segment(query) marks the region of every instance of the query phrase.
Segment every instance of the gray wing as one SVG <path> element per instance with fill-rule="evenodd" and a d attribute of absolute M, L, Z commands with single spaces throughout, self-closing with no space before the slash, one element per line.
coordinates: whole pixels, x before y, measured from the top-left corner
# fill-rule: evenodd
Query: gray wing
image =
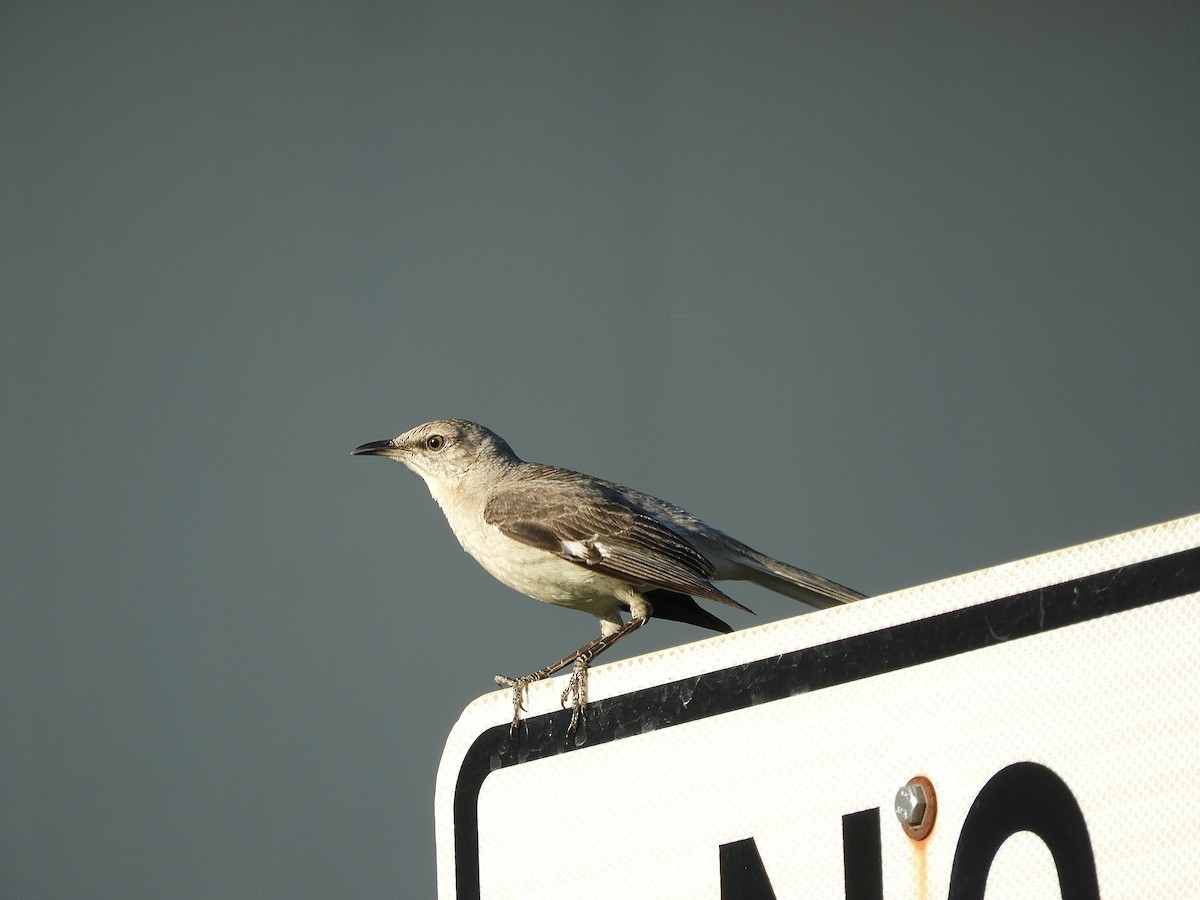
<path fill-rule="evenodd" d="M 620 494 L 587 477 L 549 467 L 541 467 L 534 477 L 519 480 L 494 495 L 484 509 L 484 519 L 513 539 L 552 552 L 573 563 L 628 582 L 638 588 L 663 589 L 706 598 L 742 609 L 747 609 L 715 587 L 710 581 L 716 570 L 708 560 L 683 539 L 642 510 L 630 505 Z"/>

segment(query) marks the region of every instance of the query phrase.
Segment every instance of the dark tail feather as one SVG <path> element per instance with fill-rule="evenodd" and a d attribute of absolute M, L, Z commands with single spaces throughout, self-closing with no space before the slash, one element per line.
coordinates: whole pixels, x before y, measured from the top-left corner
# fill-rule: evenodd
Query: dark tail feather
<path fill-rule="evenodd" d="M 652 604 L 652 618 L 667 619 L 710 629 L 722 633 L 729 633 L 733 631 L 732 627 L 700 606 L 692 596 L 661 588 L 645 592 L 644 596 Z"/>

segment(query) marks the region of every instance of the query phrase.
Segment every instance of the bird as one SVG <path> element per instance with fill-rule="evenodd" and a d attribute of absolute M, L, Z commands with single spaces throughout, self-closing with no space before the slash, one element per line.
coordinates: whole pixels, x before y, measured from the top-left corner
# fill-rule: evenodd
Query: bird
<path fill-rule="evenodd" d="M 573 669 L 559 701 L 565 709 L 569 697 L 573 711 L 567 733 L 579 726 L 586 712 L 588 665 L 600 653 L 656 616 L 728 634 L 733 628 L 695 601 L 699 598 L 750 612 L 748 608 L 719 589 L 714 581 L 745 580 L 822 609 L 863 599 L 864 595 L 835 582 L 766 555 L 716 529 L 672 503 L 607 480 L 560 467 L 521 460 L 504 439 L 485 426 L 463 419 L 435 419 L 390 439 L 364 443 L 351 452 L 357 456 L 378 456 L 398 461 L 423 479 L 463 549 L 497 580 L 520 593 L 549 604 L 587 612 L 599 621 L 601 636 L 525 677 L 494 676 L 495 684 L 512 689 L 512 731 L 518 728 L 528 686 L 569 666 Z"/>

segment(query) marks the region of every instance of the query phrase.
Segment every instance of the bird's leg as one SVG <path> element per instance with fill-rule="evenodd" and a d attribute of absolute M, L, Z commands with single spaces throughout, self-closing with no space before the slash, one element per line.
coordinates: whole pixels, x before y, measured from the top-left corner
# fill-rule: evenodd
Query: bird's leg
<path fill-rule="evenodd" d="M 616 630 L 593 641 L 578 651 L 574 658 L 573 670 L 560 699 L 560 704 L 565 707 L 569 696 L 571 698 L 572 716 L 567 732 L 574 729 L 584 718 L 587 699 L 588 666 L 593 658 L 625 636 L 640 628 L 648 619 L 643 616 L 636 616 Z"/>
<path fill-rule="evenodd" d="M 574 729 L 582 719 L 587 700 L 587 672 L 590 661 L 621 638 L 639 628 L 647 621 L 647 617 L 635 617 L 611 633 L 603 635 L 557 661 L 526 676 L 515 678 L 499 675 L 494 676 L 495 683 L 503 687 L 512 687 L 514 712 L 511 730 L 515 732 L 520 723 L 520 713 L 523 708 L 523 700 L 529 684 L 546 678 L 569 665 L 573 666 L 572 674 L 559 702 L 565 707 L 569 696 L 572 700 L 572 718 L 567 731 Z"/>

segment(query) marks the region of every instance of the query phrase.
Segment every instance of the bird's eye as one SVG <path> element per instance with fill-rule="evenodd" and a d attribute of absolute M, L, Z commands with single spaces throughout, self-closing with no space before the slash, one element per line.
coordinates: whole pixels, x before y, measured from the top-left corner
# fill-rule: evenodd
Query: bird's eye
<path fill-rule="evenodd" d="M 435 434 L 428 437 L 425 442 L 427 449 L 434 452 L 440 451 L 445 445 L 445 437 Z"/>

